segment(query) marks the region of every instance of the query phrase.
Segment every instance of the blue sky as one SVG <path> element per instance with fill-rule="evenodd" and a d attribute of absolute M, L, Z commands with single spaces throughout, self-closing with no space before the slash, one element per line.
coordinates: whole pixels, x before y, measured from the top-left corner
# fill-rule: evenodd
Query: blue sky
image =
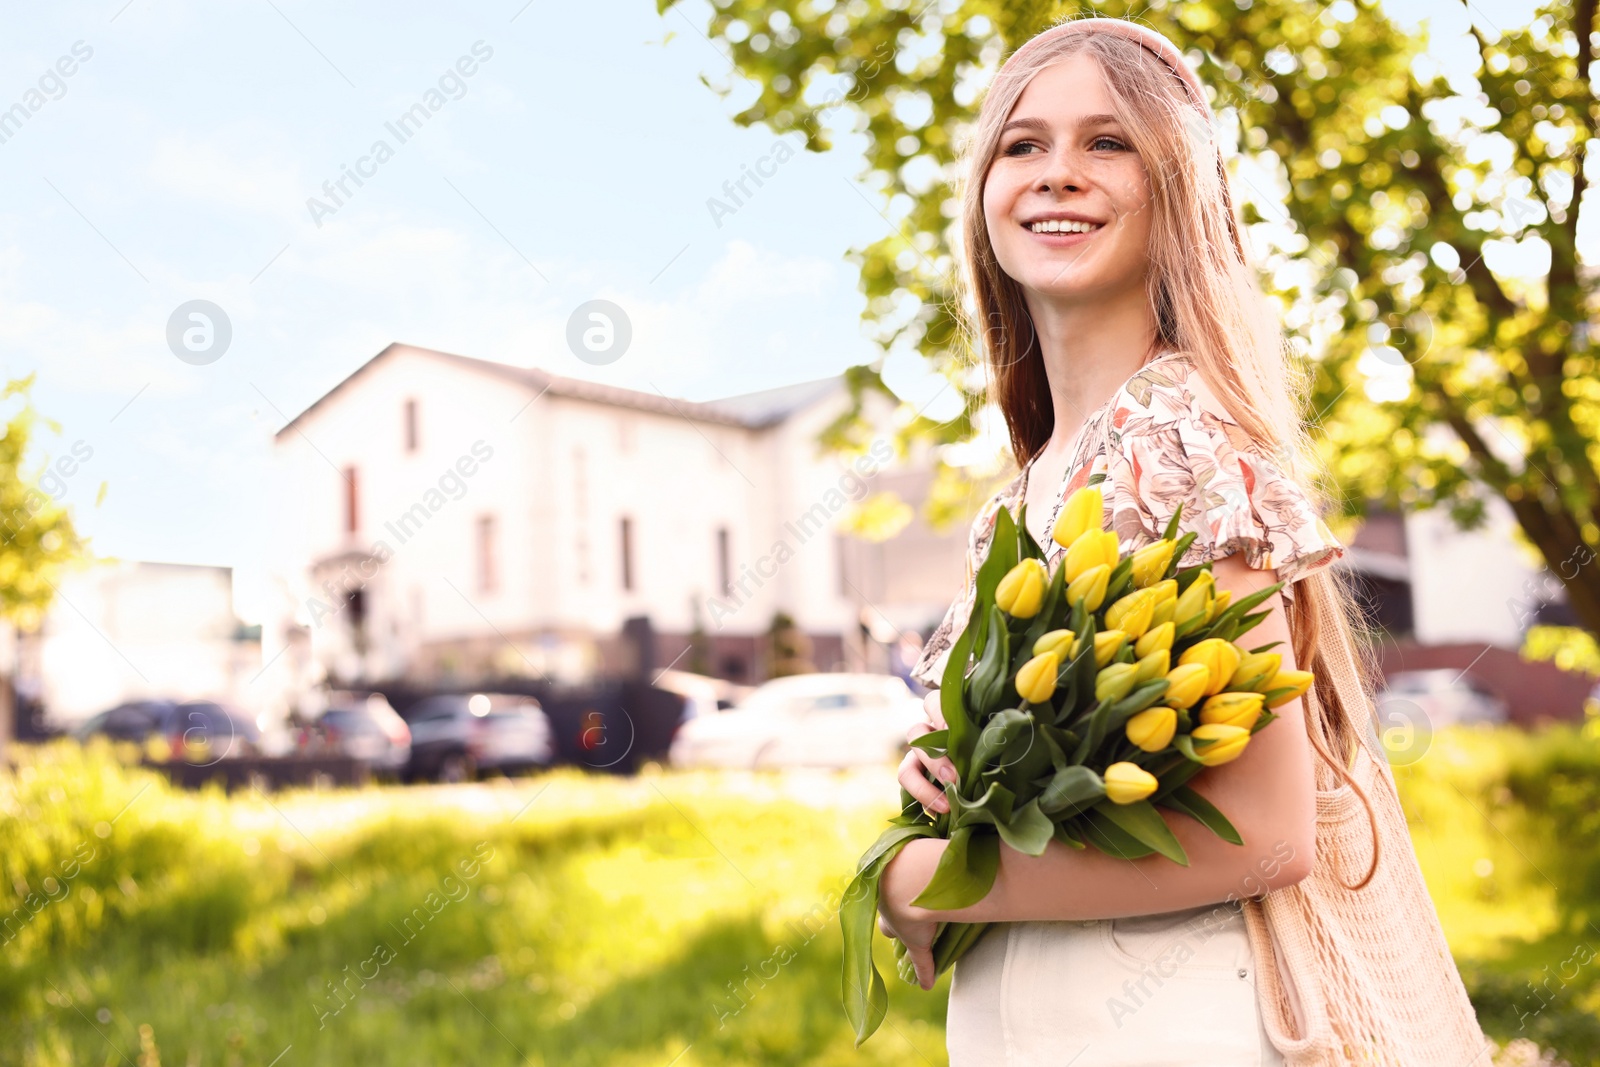
<path fill-rule="evenodd" d="M 659 17 L 648 0 L 495 2 L 455 6 L 412 3 L 311 4 L 308 0 L 115 0 L 93 4 L 12 5 L 0 43 L 0 109 L 37 104 L 19 128 L 0 127 L 0 368 L 9 378 L 37 371 L 36 403 L 63 428 L 40 444 L 56 456 L 80 442 L 94 453 L 64 489 L 99 554 L 253 567 L 268 535 L 271 501 L 263 496 L 272 432 L 385 345 L 396 340 L 701 400 L 831 374 L 879 354 L 860 330 L 861 299 L 845 253 L 889 233 L 880 198 L 859 184 L 861 140 L 846 134 L 827 156 L 796 152 L 735 214 L 715 219 L 706 202 L 775 147 L 775 134 L 729 121 L 750 96 L 719 97 L 699 80 L 739 82 L 702 32 L 709 10 L 701 0 Z M 577 306 L 597 297 L 620 304 L 634 324 L 629 353 L 606 367 L 582 363 L 565 346 L 567 319 Z M 168 317 L 189 300 L 210 300 L 228 315 L 233 340 L 216 362 L 192 366 L 167 347 Z M 890 363 L 890 381 L 918 406 L 939 388 L 913 358 Z M 433 90 L 444 103 L 404 143 L 386 127 Z M 348 178 L 331 214 L 306 203 L 358 165 L 367 174 L 359 188 Z M 1520 5 L 1490 4 L 1508 26 Z M 384 139 L 393 157 L 361 162 Z"/>

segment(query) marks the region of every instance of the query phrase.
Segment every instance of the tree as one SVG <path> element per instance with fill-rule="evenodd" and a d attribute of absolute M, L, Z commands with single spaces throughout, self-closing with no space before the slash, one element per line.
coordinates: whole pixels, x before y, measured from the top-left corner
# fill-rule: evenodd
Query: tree
<path fill-rule="evenodd" d="M 58 432 L 60 426 L 38 415 L 29 395 L 35 375 L 9 381 L 0 393 L 0 402 L 21 398 L 20 407 L 11 415 L 0 438 L 0 615 L 22 630 L 35 630 L 52 601 L 63 570 L 88 557 L 88 546 L 75 529 L 69 510 L 40 485 L 50 468 L 34 472 L 27 469 L 36 428 L 41 424 Z"/>
<path fill-rule="evenodd" d="M 1507 607 L 1522 620 L 1559 585 L 1585 628 L 1600 633 L 1600 374 L 1593 326 L 1596 275 L 1577 247 L 1587 151 L 1597 127 L 1591 67 L 1596 51 L 1595 0 L 1547 5 L 1525 26 L 1492 35 L 1475 26 L 1478 71 L 1451 84 L 1371 0 L 1158 0 L 1147 4 L 1105 3 L 1092 14 L 1138 18 L 1176 41 L 1214 91 L 1220 131 L 1235 129 L 1248 172 L 1230 159 L 1236 193 L 1295 351 L 1317 367 L 1314 412 L 1348 517 L 1363 517 L 1369 507 L 1445 508 L 1463 529 L 1482 524 L 1490 498 L 1502 498 L 1548 566 L 1536 589 Z M 736 71 L 757 83 L 760 95 L 734 121 L 804 133 L 809 150 L 829 150 L 828 114 L 841 107 L 869 137 L 864 181 L 885 196 L 893 233 L 849 256 L 859 267 L 868 320 L 882 349 L 911 344 L 966 397 L 965 413 L 948 423 L 912 419 L 900 436 L 942 444 L 971 437 L 984 376 L 955 326 L 952 241 L 955 148 L 1002 56 L 1075 6 L 1034 0 L 716 0 L 707 34 L 731 56 Z M 841 447 L 863 440 L 859 398 L 884 386 L 879 361 L 846 373 L 856 407 L 827 431 L 827 441 Z M 941 462 L 932 521 L 952 518 L 959 499 Z"/>

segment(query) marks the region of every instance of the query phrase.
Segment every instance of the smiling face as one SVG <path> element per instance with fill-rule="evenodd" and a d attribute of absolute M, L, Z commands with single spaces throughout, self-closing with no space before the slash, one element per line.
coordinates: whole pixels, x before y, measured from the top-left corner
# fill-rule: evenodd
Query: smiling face
<path fill-rule="evenodd" d="M 1097 62 L 1081 52 L 1040 71 L 1026 86 L 1004 127 L 983 188 L 983 208 L 989 235 L 999 265 L 1031 297 L 1096 301 L 1144 289 L 1151 227 L 1151 189 L 1147 170 L 1114 116 L 1112 101 Z"/>

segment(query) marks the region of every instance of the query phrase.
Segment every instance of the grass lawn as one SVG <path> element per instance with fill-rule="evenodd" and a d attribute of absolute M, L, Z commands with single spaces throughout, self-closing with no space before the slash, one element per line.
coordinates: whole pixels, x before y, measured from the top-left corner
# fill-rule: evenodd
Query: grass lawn
<path fill-rule="evenodd" d="M 893 978 L 893 953 L 880 938 L 880 965 L 891 985 L 887 1024 L 858 1051 L 840 1008 L 837 903 L 854 861 L 898 802 L 891 772 L 787 775 L 652 771 L 630 780 L 565 769 L 529 778 L 461 786 L 272 794 L 181 793 L 96 751 L 60 746 L 26 756 L 15 774 L 0 777 L 0 885 L 13 920 L 0 935 L 0 1064 L 261 1065 L 542 1064 L 656 1067 L 737 1064 L 943 1064 L 947 978 L 928 994 Z M 1504 790 L 1508 743 L 1487 735 L 1443 736 L 1423 762 L 1399 771 L 1422 860 L 1457 955 L 1493 1036 L 1560 1035 L 1582 1047 L 1594 1015 L 1590 964 L 1537 1000 L 1524 980 L 1561 965 L 1585 936 L 1554 871 L 1548 879 Z M 1588 1046 L 1567 1054 L 1574 1065 L 1600 1062 Z"/>

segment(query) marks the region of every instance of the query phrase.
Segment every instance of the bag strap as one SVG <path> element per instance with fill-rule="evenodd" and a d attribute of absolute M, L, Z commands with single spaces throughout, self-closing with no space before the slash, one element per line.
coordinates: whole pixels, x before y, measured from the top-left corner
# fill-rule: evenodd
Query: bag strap
<path fill-rule="evenodd" d="M 1263 1026 L 1271 1042 L 1290 1064 L 1311 1063 L 1332 1044 L 1332 1031 L 1321 986 L 1314 969 L 1314 949 L 1306 935 L 1304 916 L 1293 910 L 1305 904 L 1293 886 L 1242 901 L 1247 931 L 1255 955 L 1259 1002 Z"/>

